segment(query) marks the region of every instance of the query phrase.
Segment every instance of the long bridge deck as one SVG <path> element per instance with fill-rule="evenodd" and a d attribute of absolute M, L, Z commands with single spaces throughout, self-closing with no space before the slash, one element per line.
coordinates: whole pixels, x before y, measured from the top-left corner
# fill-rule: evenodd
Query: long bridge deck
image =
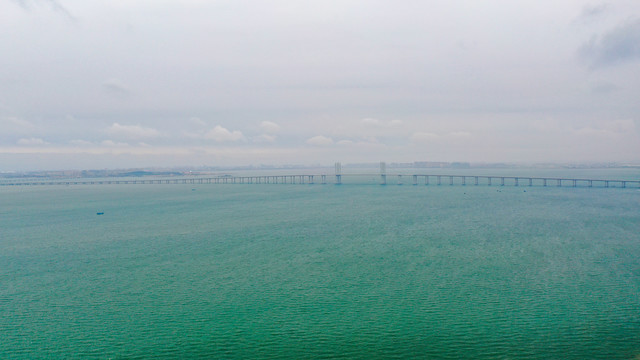
<path fill-rule="evenodd" d="M 320 174 L 315 175 L 303 174 L 288 175 L 231 176 L 227 176 L 156 178 L 146 178 L 126 179 L 122 178 L 106 179 L 82 179 L 48 180 L 34 179 L 0 181 L 0 186 L 31 186 L 54 185 L 110 185 L 139 184 L 339 184 L 343 184 L 343 178 L 350 179 L 347 183 L 363 183 L 353 180 L 358 178 L 367 177 L 370 184 L 372 179 L 381 185 L 394 184 L 401 185 L 405 184 L 420 185 L 443 185 L 526 186 L 550 186 L 563 187 L 640 188 L 640 180 L 600 179 L 547 177 L 510 176 L 466 175 L 421 174 L 341 174 L 334 175 Z"/>

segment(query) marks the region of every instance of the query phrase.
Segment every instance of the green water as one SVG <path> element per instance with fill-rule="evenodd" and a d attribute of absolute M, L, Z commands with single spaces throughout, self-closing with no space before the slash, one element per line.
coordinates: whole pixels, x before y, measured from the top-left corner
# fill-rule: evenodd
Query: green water
<path fill-rule="evenodd" d="M 64 358 L 267 358 L 597 359 L 637 359 L 640 354 L 640 189 L 631 189 L 458 186 L 296 185 L 139 185 L 0 187 L 0 359 Z"/>

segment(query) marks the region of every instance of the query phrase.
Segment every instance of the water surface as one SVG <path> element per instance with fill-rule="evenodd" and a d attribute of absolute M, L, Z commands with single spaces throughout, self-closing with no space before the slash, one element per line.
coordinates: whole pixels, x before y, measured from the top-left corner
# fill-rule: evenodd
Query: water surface
<path fill-rule="evenodd" d="M 632 189 L 459 186 L 297 185 L 195 185 L 132 185 L 9 187 L 0 189 L 0 358 L 322 358 L 633 359 L 640 355 L 640 191 Z"/>

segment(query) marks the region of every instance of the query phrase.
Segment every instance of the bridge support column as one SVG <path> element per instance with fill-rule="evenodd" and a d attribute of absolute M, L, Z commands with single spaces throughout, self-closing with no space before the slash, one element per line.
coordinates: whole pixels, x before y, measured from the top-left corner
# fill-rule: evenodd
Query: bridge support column
<path fill-rule="evenodd" d="M 450 186 L 453 185 L 453 176 L 449 176 L 449 184 Z"/>
<path fill-rule="evenodd" d="M 474 180 L 475 180 L 474 186 L 475 185 L 477 186 L 479 183 L 479 178 L 477 175 Z"/>
<path fill-rule="evenodd" d="M 402 180 L 402 175 L 398 175 L 398 180 L 397 185 L 403 185 Z"/>
<path fill-rule="evenodd" d="M 515 186 L 519 186 L 518 181 L 519 180 L 516 176 L 514 179 L 515 179 Z"/>
<path fill-rule="evenodd" d="M 414 186 L 418 184 L 417 175 L 413 175 L 413 184 Z"/>
<path fill-rule="evenodd" d="M 427 174 L 425 177 L 425 185 L 429 185 L 429 177 Z"/>
<path fill-rule="evenodd" d="M 441 176 L 437 176 L 437 185 L 441 185 Z"/>
<path fill-rule="evenodd" d="M 499 178 L 501 179 L 501 186 L 504 186 L 505 178 L 503 177 Z"/>
<path fill-rule="evenodd" d="M 466 186 L 466 176 L 462 176 L 462 185 L 465 186 Z"/>

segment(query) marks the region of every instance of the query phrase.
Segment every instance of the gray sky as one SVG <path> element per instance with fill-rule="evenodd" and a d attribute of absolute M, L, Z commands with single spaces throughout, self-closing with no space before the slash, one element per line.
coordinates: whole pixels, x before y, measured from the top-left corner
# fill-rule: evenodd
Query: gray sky
<path fill-rule="evenodd" d="M 119 0 L 0 0 L 0 171 L 190 165 L 329 164 L 334 162 L 419 161 L 524 162 L 616 161 L 640 163 L 640 1 L 630 0 L 604 2 L 519 0 L 399 1 L 355 0 L 291 1 Z"/>

